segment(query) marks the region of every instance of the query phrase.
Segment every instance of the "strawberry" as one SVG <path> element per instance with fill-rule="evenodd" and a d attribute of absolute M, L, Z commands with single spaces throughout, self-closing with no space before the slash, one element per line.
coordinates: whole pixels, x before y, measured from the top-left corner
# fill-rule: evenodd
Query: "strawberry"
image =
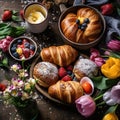
<path fill-rule="evenodd" d="M 12 11 L 8 10 L 5 10 L 2 16 L 2 21 L 6 21 L 11 19 L 12 17 Z"/>
<path fill-rule="evenodd" d="M 30 55 L 30 50 L 28 48 L 24 48 L 23 51 L 23 55 L 26 57 L 24 58 L 28 58 Z"/>
<path fill-rule="evenodd" d="M 67 72 L 65 68 L 64 67 L 60 67 L 58 71 L 58 75 L 62 78 L 63 77 L 68 74 L 67 73 Z"/>
<path fill-rule="evenodd" d="M 71 76 L 67 75 L 62 78 L 62 80 L 66 82 L 67 81 L 72 81 L 72 80 Z"/>
<path fill-rule="evenodd" d="M 66 67 L 66 70 L 71 71 L 73 70 L 73 66 L 71 65 L 70 65 Z"/>
<path fill-rule="evenodd" d="M 4 91 L 6 89 L 6 85 L 0 83 L 0 91 Z"/>
<path fill-rule="evenodd" d="M 26 20 L 24 18 L 24 10 L 22 8 L 19 12 L 20 16 L 21 16 L 22 20 Z"/>

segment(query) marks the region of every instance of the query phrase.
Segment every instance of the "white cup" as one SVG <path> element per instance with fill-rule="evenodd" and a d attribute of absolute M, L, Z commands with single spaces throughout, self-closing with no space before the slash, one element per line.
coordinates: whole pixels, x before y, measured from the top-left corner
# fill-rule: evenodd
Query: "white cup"
<path fill-rule="evenodd" d="M 37 2 L 32 2 L 34 3 L 31 3 L 26 6 L 25 5 L 24 12 L 24 16 L 26 24 L 26 26 L 28 30 L 29 31 L 33 33 L 40 33 L 42 32 L 47 28 L 48 24 L 48 12 L 46 8 L 44 6 Z"/>

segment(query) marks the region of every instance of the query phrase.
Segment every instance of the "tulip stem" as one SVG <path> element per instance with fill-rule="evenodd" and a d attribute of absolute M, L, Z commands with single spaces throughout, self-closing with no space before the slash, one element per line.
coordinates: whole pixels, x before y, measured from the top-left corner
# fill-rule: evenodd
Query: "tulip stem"
<path fill-rule="evenodd" d="M 99 106 L 105 104 L 105 101 L 101 101 L 103 102 L 97 104 L 96 106 Z"/>
<path fill-rule="evenodd" d="M 103 97 L 103 94 L 100 95 L 93 100 L 96 101 L 102 97 Z"/>

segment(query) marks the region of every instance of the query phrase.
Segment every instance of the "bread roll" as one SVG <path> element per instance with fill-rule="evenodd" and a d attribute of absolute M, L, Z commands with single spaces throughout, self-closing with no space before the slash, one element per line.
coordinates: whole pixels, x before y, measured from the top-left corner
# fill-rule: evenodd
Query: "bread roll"
<path fill-rule="evenodd" d="M 78 81 L 80 81 L 82 77 L 86 76 L 91 77 L 96 76 L 98 73 L 98 68 L 96 64 L 92 61 L 89 59 L 85 58 L 81 58 L 77 60 L 75 64 L 73 69 L 73 73 L 74 73 Z"/>
<path fill-rule="evenodd" d="M 41 62 L 37 63 L 34 67 L 33 72 L 33 77 L 38 80 L 37 82 L 40 86 L 47 87 L 51 86 L 51 85 L 56 83 L 58 80 L 58 67 L 57 69 L 56 65 L 53 64 L 48 62 Z"/>
<path fill-rule="evenodd" d="M 73 81 L 69 81 L 65 82 L 61 80 L 59 81 L 55 84 L 49 87 L 48 92 L 48 94 L 54 98 L 58 99 L 66 103 L 74 103 L 74 101 L 78 98 L 83 95 L 83 90 L 79 82 Z"/>
<path fill-rule="evenodd" d="M 47 48 L 43 48 L 41 52 L 40 51 L 40 55 L 43 61 L 47 61 L 55 64 L 61 66 L 67 66 L 76 60 L 76 59 L 78 55 L 78 51 L 70 46 L 68 45 L 64 45 L 60 46 L 51 46 Z"/>
<path fill-rule="evenodd" d="M 61 27 L 62 31 L 66 38 L 67 38 L 73 42 L 80 43 L 87 43 L 91 42 L 95 40 L 100 36 L 102 29 L 102 21 L 100 15 L 93 9 L 88 7 L 84 7 L 79 9 L 78 9 L 76 13 L 68 13 L 62 21 L 61 23 Z"/>

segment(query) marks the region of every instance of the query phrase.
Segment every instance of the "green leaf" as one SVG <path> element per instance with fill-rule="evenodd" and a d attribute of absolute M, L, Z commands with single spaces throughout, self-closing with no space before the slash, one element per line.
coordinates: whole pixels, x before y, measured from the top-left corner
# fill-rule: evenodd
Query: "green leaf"
<path fill-rule="evenodd" d="M 118 106 L 119 105 L 115 105 L 110 107 L 109 108 L 105 113 L 106 114 L 110 113 L 114 113 L 116 110 Z"/>
<path fill-rule="evenodd" d="M 8 59 L 5 57 L 2 61 L 3 65 L 6 66 L 8 65 Z"/>
<path fill-rule="evenodd" d="M 18 17 L 20 16 L 12 15 L 12 20 L 16 22 L 20 22 L 22 20 Z"/>
<path fill-rule="evenodd" d="M 97 77 L 92 78 L 95 88 L 96 88 L 102 91 L 103 90 L 107 89 L 111 87 L 117 83 L 119 81 L 116 79 L 111 79 L 101 76 Z"/>
<path fill-rule="evenodd" d="M 18 11 L 14 10 L 12 10 L 12 14 L 15 15 L 19 14 L 18 13 Z"/>
<path fill-rule="evenodd" d="M 117 12 L 120 17 L 120 8 L 117 7 Z"/>

